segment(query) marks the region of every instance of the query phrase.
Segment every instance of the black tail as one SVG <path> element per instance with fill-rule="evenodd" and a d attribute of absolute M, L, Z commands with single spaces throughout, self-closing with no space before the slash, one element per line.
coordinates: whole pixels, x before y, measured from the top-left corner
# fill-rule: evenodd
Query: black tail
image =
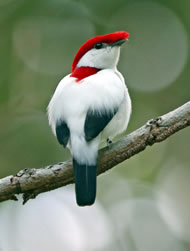
<path fill-rule="evenodd" d="M 96 166 L 89 166 L 84 164 L 84 165 L 79 164 L 74 158 L 73 161 L 74 173 L 75 181 L 76 201 L 79 206 L 84 206 L 91 205 L 94 203 L 96 195 Z"/>

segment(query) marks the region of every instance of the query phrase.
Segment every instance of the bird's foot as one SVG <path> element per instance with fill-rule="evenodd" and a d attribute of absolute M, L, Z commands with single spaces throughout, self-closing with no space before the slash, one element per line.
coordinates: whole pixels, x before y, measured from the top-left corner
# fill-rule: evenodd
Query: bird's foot
<path fill-rule="evenodd" d="M 107 147 L 111 147 L 109 146 L 113 143 L 112 142 L 108 137 L 106 141 L 107 143 Z"/>

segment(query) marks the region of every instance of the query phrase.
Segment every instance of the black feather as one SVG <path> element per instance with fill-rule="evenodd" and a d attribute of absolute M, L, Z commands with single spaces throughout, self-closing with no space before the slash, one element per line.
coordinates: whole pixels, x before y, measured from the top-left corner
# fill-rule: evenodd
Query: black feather
<path fill-rule="evenodd" d="M 64 121 L 60 121 L 62 122 L 58 122 L 56 125 L 56 134 L 58 142 L 65 147 L 66 147 L 67 144 L 70 136 L 70 131 L 67 125 Z"/>
<path fill-rule="evenodd" d="M 85 122 L 84 128 L 86 141 L 89 141 L 98 136 L 98 135 L 107 125 L 111 120 L 118 110 L 118 108 L 115 108 L 114 111 L 105 111 L 107 110 L 100 112 L 96 111 L 88 110 Z"/>
<path fill-rule="evenodd" d="M 74 158 L 73 160 L 74 174 L 75 182 L 76 200 L 78 205 L 81 206 L 86 206 L 91 205 L 94 203 L 96 195 L 96 166 L 94 165 L 89 166 L 84 164 L 84 165 L 79 164 Z"/>

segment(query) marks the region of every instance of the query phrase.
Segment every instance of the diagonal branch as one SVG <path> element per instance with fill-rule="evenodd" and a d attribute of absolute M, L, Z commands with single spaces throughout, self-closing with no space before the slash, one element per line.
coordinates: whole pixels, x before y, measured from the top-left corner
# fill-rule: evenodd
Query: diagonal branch
<path fill-rule="evenodd" d="M 148 146 L 163 141 L 170 136 L 180 130 L 190 125 L 190 102 L 187 102 L 186 104 L 160 117 L 149 121 L 145 125 L 129 134 L 110 146 L 104 148 L 99 151 L 98 170 L 98 175 L 110 169 L 123 161 L 144 150 Z M 0 179 L 0 202 L 12 199 L 17 201 L 16 194 L 23 193 L 23 203 L 32 198 L 35 198 L 38 194 L 58 188 L 74 182 L 73 175 L 72 165 L 71 161 L 64 162 L 38 169 L 25 169 L 20 171 L 14 176 L 10 176 Z"/>

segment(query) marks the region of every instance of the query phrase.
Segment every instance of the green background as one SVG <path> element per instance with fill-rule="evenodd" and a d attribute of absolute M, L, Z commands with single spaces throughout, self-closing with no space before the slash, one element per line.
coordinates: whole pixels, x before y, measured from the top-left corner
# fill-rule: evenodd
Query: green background
<path fill-rule="evenodd" d="M 190 27 L 190 1 L 184 0 L 131 1 L 121 0 L 72 1 L 66 0 L 35 0 L 31 1 L 21 0 L 0 0 L 0 177 L 15 174 L 21 169 L 42 167 L 69 159 L 71 154 L 58 144 L 49 127 L 46 112 L 47 105 L 58 83 L 65 75 L 70 73 L 72 61 L 78 49 L 85 41 L 94 36 L 121 30 L 130 32 L 129 42 L 122 47 L 120 60 L 118 68 L 124 76 L 131 96 L 133 110 L 127 134 L 136 129 L 151 119 L 168 112 L 189 101 L 190 85 L 190 59 L 189 55 Z M 189 127 L 171 137 L 166 141 L 149 148 L 98 179 L 98 198 L 107 209 L 116 202 L 118 194 L 111 195 L 108 203 L 103 194 L 109 194 L 109 181 L 113 190 L 117 185 L 117 178 L 129 183 L 132 190 L 132 198 L 142 198 L 149 193 L 143 186 L 148 186 L 151 191 L 159 192 L 163 190 L 176 207 L 179 220 L 183 230 L 176 238 L 182 240 L 184 250 L 188 250 L 190 237 L 185 221 L 190 223 L 190 207 L 188 193 L 190 186 L 188 182 L 190 175 L 189 167 L 190 159 L 189 148 L 190 134 Z M 126 191 L 121 189 L 118 193 L 125 200 Z M 142 185 L 141 189 L 135 186 L 136 182 Z"/>

